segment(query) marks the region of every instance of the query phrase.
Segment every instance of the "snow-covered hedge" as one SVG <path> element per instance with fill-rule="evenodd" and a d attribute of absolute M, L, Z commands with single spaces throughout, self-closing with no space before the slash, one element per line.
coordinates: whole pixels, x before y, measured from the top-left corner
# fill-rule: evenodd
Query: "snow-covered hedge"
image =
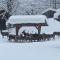
<path fill-rule="evenodd" d="M 54 18 L 57 19 L 58 19 L 58 17 L 60 14 L 60 7 L 58 10 L 57 8 L 55 15 L 54 13 Z"/>

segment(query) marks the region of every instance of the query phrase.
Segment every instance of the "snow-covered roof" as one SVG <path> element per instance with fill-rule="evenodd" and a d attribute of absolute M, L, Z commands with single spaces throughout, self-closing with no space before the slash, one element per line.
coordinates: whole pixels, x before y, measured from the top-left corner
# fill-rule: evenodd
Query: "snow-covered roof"
<path fill-rule="evenodd" d="M 47 20 L 46 16 L 42 15 L 20 15 L 22 16 L 18 15 L 13 15 L 15 16 L 11 16 L 8 20 L 7 23 L 13 24 L 17 24 L 26 23 L 45 23 L 46 18 Z"/>
<path fill-rule="evenodd" d="M 60 12 L 60 8 L 56 10 L 56 12 Z"/>
<path fill-rule="evenodd" d="M 60 14 L 60 7 L 58 10 L 57 8 L 55 15 L 54 13 L 54 18 L 58 18 L 58 17 Z"/>
<path fill-rule="evenodd" d="M 40 14 L 42 14 L 50 10 L 55 11 L 56 11 L 56 9 L 50 8 L 49 8 L 45 10 Z"/>

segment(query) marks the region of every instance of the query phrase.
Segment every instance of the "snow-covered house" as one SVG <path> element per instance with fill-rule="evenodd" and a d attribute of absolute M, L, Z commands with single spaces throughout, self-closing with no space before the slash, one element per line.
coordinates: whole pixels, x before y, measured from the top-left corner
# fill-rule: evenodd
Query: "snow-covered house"
<path fill-rule="evenodd" d="M 42 15 L 20 15 L 22 16 L 18 15 L 14 15 L 16 16 L 11 16 L 7 22 L 5 23 L 8 24 L 15 25 L 16 29 L 16 35 L 18 35 L 18 33 L 19 29 L 23 26 L 33 26 L 37 28 L 38 30 L 38 34 L 40 34 L 41 28 L 41 26 L 48 26 L 47 23 L 46 19 L 47 20 L 46 16 Z"/>
<path fill-rule="evenodd" d="M 51 18 L 55 15 L 53 14 L 56 13 L 56 9 L 50 8 L 49 8 L 45 10 L 40 14 L 45 15 L 48 17 L 46 18 Z"/>

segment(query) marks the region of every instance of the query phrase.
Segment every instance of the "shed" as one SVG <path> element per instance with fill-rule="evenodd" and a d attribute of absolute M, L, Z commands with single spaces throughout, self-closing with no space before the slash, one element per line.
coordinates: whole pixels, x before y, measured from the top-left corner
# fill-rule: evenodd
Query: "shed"
<path fill-rule="evenodd" d="M 56 14 L 56 10 L 52 8 L 49 8 L 45 10 L 40 14 L 47 16 L 47 18 L 53 18 L 54 14 L 55 12 Z"/>
<path fill-rule="evenodd" d="M 38 30 L 38 34 L 40 34 L 41 28 L 41 26 L 48 26 L 47 23 L 46 18 L 47 20 L 46 16 L 42 15 L 20 15 L 22 16 L 18 15 L 13 15 L 15 16 L 11 16 L 6 23 L 7 24 L 12 24 L 16 26 L 16 35 L 18 35 L 18 32 L 21 27 L 26 26 L 33 26 L 37 28 Z"/>

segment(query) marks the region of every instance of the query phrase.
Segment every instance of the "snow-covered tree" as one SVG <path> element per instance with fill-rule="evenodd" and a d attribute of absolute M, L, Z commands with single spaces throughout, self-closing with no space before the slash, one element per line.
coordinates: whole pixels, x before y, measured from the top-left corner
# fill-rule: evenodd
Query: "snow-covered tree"
<path fill-rule="evenodd" d="M 0 9 L 3 9 L 7 11 L 12 15 L 29 15 L 33 14 L 31 15 L 36 14 L 41 14 L 41 12 L 50 7 L 52 8 L 56 8 L 54 7 L 59 8 L 60 8 L 60 0 L 0 0 Z"/>

